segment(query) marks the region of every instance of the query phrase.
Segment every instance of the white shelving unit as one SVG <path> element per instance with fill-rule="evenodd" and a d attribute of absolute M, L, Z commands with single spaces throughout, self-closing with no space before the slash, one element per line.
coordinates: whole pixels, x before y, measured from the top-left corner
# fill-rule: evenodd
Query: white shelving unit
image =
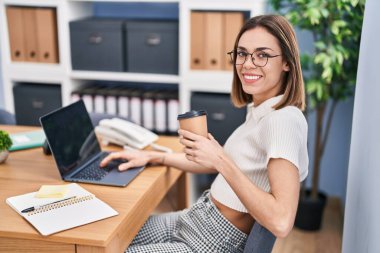
<path fill-rule="evenodd" d="M 226 93 L 230 92 L 232 80 L 232 71 L 221 71 L 191 70 L 189 65 L 190 59 L 190 17 L 191 11 L 239 11 L 248 12 L 251 17 L 265 12 L 266 0 L 144 0 L 135 1 L 127 0 L 51 0 L 0 0 L 0 42 L 3 91 L 5 102 L 5 106 L 8 111 L 14 112 L 14 104 L 12 88 L 16 82 L 31 82 L 61 84 L 62 100 L 64 105 L 69 104 L 71 93 L 80 84 L 88 80 L 123 81 L 133 82 L 166 83 L 179 84 L 180 112 L 189 111 L 191 94 L 195 91 Z M 179 74 L 175 75 L 117 72 L 85 71 L 72 70 L 71 66 L 70 43 L 69 22 L 78 19 L 92 15 L 94 2 L 115 3 L 141 2 L 158 3 L 178 3 L 179 9 Z M 57 11 L 57 20 L 59 59 L 59 64 L 49 64 L 18 62 L 11 62 L 6 11 L 6 7 L 11 5 L 16 6 L 54 7 Z"/>
<path fill-rule="evenodd" d="M 87 80 L 102 80 L 159 83 L 171 83 L 179 85 L 180 111 L 183 112 L 189 110 L 191 91 L 218 92 L 229 93 L 231 85 L 232 75 L 229 71 L 192 71 L 189 66 L 190 56 L 190 14 L 192 10 L 229 11 L 240 11 L 249 12 L 252 17 L 265 12 L 265 0 L 138 0 L 111 0 L 116 3 L 138 2 L 155 3 L 178 3 L 179 7 L 179 75 L 174 75 L 135 73 L 130 73 L 90 71 L 79 71 L 71 69 L 69 22 L 84 17 L 92 15 L 92 2 L 110 2 L 105 0 L 2 0 L 0 4 L 0 17 L 1 59 L 3 90 L 5 101 L 5 108 L 14 113 L 14 105 L 12 88 L 15 82 L 32 82 L 61 84 L 62 100 L 64 105 L 69 104 L 71 91 L 75 89 L 77 84 Z M 49 64 L 18 62 L 12 62 L 10 56 L 10 49 L 6 13 L 6 9 L 8 5 L 53 7 L 57 9 L 58 42 L 59 52 L 59 64 Z"/>
<path fill-rule="evenodd" d="M 189 0 L 180 2 L 180 73 L 181 77 L 180 90 L 181 111 L 189 111 L 191 94 L 193 91 L 216 92 L 220 92 L 229 93 L 231 89 L 232 79 L 232 71 L 218 71 L 196 70 L 191 70 L 189 65 L 190 61 L 190 54 L 191 50 L 190 43 L 190 15 L 192 10 L 223 11 L 240 11 L 249 12 L 251 16 L 256 16 L 265 12 L 266 3 L 265 0 L 237 0 L 233 1 L 225 0 Z"/>

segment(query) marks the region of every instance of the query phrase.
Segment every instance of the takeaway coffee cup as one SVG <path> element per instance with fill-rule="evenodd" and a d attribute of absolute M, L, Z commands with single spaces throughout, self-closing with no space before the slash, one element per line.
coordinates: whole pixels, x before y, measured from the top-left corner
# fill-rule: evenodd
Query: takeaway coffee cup
<path fill-rule="evenodd" d="M 191 132 L 196 134 L 201 135 L 207 138 L 208 133 L 207 122 L 207 112 L 203 110 L 199 110 L 197 111 L 193 110 L 183 114 L 179 114 L 177 118 L 179 122 L 180 128 Z"/>

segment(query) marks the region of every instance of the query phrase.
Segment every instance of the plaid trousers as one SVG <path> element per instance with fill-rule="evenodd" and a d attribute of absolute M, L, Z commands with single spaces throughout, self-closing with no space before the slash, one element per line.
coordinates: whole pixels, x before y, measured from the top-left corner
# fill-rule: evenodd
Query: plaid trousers
<path fill-rule="evenodd" d="M 245 244 L 247 239 L 247 235 L 238 229 L 225 218 L 209 198 L 210 192 L 206 191 L 191 208 L 182 211 L 151 216 L 141 229 L 124 253 L 169 253 L 179 252 L 184 253 L 188 252 L 211 253 L 221 253 L 225 252 L 232 253 L 236 253 L 243 252 Z"/>

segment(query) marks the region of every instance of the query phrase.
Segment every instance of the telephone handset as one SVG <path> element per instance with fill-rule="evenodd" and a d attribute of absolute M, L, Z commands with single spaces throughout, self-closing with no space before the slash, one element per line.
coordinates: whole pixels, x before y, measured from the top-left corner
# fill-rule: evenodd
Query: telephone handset
<path fill-rule="evenodd" d="M 147 129 L 128 121 L 117 118 L 113 118 L 111 119 L 104 119 L 100 121 L 98 126 L 95 128 L 95 132 L 100 136 L 104 144 L 112 143 L 123 146 L 129 146 L 138 149 L 142 149 L 151 144 L 158 139 L 159 136 Z"/>

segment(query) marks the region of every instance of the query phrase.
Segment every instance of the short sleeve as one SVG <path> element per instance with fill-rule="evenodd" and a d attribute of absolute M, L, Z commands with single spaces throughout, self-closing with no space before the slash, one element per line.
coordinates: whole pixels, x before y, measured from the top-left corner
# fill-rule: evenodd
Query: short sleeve
<path fill-rule="evenodd" d="M 282 158 L 287 160 L 294 164 L 299 169 L 300 181 L 305 179 L 308 173 L 308 164 L 307 141 L 307 123 L 301 111 L 297 107 L 291 108 L 290 107 L 278 110 L 271 113 L 266 120 L 266 127 L 263 132 L 264 146 L 266 153 L 266 165 L 271 158 Z"/>

